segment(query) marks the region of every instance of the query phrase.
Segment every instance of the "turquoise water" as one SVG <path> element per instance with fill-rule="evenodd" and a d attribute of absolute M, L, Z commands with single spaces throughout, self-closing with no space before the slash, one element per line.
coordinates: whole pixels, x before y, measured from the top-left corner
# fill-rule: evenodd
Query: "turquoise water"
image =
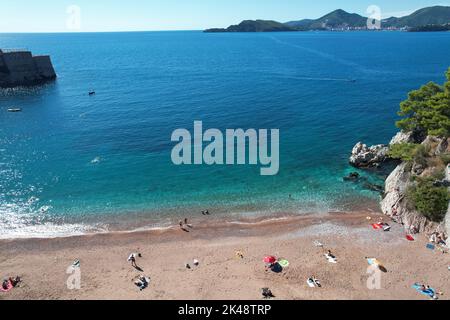
<path fill-rule="evenodd" d="M 205 208 L 223 216 L 243 216 L 282 212 L 298 213 L 343 210 L 372 205 L 379 196 L 356 185 L 343 183 L 342 177 L 352 171 L 347 162 L 350 150 L 357 141 L 369 143 L 386 143 L 396 131 L 394 124 L 399 102 L 405 99 L 407 92 L 431 80 L 442 82 L 444 72 L 450 65 L 450 33 L 399 33 L 379 32 L 329 33 L 207 34 L 199 32 L 150 32 L 144 33 L 64 34 L 0 34 L 0 48 L 27 48 L 37 54 L 51 54 L 59 79 L 54 83 L 38 88 L 0 91 L 0 230 L 3 237 L 68 234 L 81 233 L 91 229 L 122 229 L 165 224 L 185 216 L 196 216 Z M 179 128 L 192 129 L 194 120 L 202 120 L 205 128 L 276 128 L 280 129 L 280 173 L 276 176 L 259 176 L 259 166 L 174 166 L 171 161 L 171 132 Z M 11 106 L 22 107 L 23 113 L 6 113 Z M 92 97 L 86 95 L 92 88 L 98 93 Z M 35 196 L 40 201 L 29 201 Z"/>

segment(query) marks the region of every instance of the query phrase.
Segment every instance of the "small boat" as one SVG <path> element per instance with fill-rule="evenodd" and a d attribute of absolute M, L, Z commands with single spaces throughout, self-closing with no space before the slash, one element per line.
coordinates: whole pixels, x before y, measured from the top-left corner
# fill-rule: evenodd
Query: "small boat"
<path fill-rule="evenodd" d="M 89 94 L 89 96 L 92 96 L 96 94 L 96 92 L 94 91 L 90 91 Z"/>
<path fill-rule="evenodd" d="M 6 110 L 9 112 L 13 112 L 11 113 L 20 112 L 23 110 L 19 108 L 10 108 Z"/>

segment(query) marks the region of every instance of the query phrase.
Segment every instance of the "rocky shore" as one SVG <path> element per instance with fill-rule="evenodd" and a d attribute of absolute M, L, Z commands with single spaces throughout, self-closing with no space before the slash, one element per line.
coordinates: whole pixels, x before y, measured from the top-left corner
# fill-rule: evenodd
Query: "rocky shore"
<path fill-rule="evenodd" d="M 408 198 L 408 190 L 413 186 L 415 178 L 425 177 L 435 170 L 441 170 L 437 161 L 435 165 L 430 167 L 426 167 L 414 161 L 412 162 L 402 161 L 390 158 L 389 153 L 390 147 L 397 144 L 410 143 L 421 144 L 429 150 L 430 154 L 435 157 L 450 152 L 449 143 L 449 139 L 430 136 L 425 137 L 425 138 L 411 132 L 399 132 L 391 141 L 388 145 L 377 145 L 369 147 L 361 142 L 358 142 L 353 149 L 349 160 L 351 165 L 359 169 L 380 168 L 394 161 L 398 162 L 396 167 L 392 173 L 386 178 L 384 192 L 380 204 L 382 212 L 404 227 L 408 232 L 415 233 L 424 233 L 429 234 L 436 232 L 450 234 L 450 206 L 443 222 L 434 222 L 430 220 L 422 214 L 418 212 L 414 206 Z M 437 180 L 433 183 L 443 186 L 450 187 L 450 164 L 443 169 L 446 177 L 442 180 Z"/>

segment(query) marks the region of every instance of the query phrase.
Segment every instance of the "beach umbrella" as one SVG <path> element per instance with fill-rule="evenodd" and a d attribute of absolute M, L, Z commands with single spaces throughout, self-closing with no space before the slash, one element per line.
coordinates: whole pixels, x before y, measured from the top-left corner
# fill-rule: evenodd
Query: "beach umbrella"
<path fill-rule="evenodd" d="M 272 256 L 267 256 L 264 258 L 264 262 L 270 264 L 272 264 L 276 262 L 277 261 L 276 257 Z"/>

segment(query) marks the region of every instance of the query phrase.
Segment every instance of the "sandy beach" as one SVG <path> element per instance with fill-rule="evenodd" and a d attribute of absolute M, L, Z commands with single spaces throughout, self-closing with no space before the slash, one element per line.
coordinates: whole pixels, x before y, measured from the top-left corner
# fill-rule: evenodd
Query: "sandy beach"
<path fill-rule="evenodd" d="M 177 300 L 246 299 L 257 300 L 262 298 L 260 288 L 269 287 L 277 299 L 428 299 L 410 287 L 416 282 L 427 284 L 444 293 L 439 299 L 448 299 L 450 294 L 450 255 L 426 249 L 427 240 L 424 235 L 419 235 L 414 243 L 405 240 L 405 233 L 400 225 L 393 224 L 391 233 L 371 229 L 367 216 L 371 216 L 375 222 L 380 217 L 371 213 L 361 212 L 356 213 L 331 213 L 326 215 L 290 216 L 264 221 L 243 221 L 239 223 L 228 223 L 215 220 L 196 220 L 190 232 L 184 232 L 175 227 L 169 230 L 126 233 L 112 233 L 53 239 L 5 240 L 0 242 L 0 277 L 21 276 L 23 281 L 20 286 L 7 293 L 0 293 L 0 299 L 62 299 L 66 300 L 117 299 L 173 299 Z M 367 289 L 368 265 L 365 257 L 376 258 L 383 263 L 388 272 L 381 275 L 381 290 L 371 290 Z M 66 269 L 77 259 L 80 259 L 81 285 L 80 290 L 68 290 Z M 265 270 L 263 260 L 268 254 L 288 260 L 291 264 L 280 273 Z M 142 273 L 150 278 L 149 287 L 142 292 L 133 284 L 133 280 Z M 338 264 L 329 263 L 324 256 L 325 250 L 314 245 L 316 239 L 322 243 L 337 256 Z M 144 272 L 132 268 L 126 257 L 133 252 L 143 253 L 137 262 Z M 305 280 L 313 275 L 321 281 L 323 288 L 309 288 Z M 243 251 L 243 259 L 236 256 L 236 251 Z M 199 267 L 193 266 L 193 259 L 199 259 Z M 186 262 L 193 267 L 189 270 L 185 268 Z"/>

